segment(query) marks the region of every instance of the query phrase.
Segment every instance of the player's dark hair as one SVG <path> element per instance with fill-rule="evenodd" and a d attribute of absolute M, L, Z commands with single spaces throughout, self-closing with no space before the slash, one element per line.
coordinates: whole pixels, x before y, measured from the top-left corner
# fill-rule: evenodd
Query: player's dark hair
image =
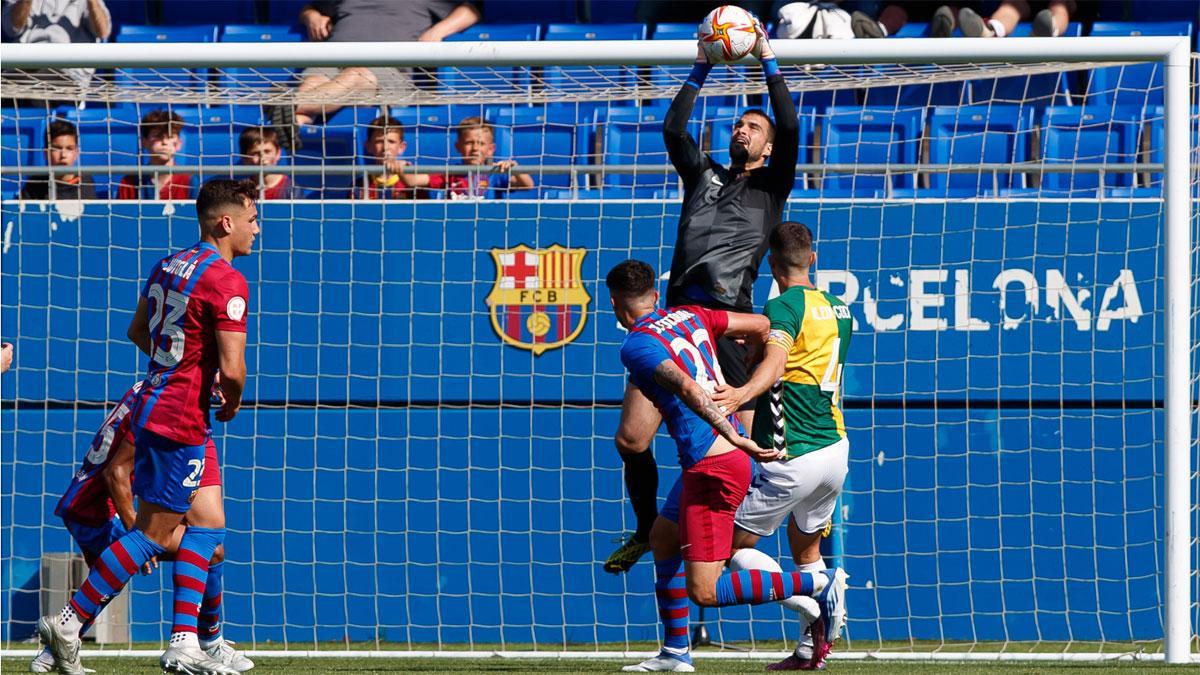
<path fill-rule="evenodd" d="M 762 108 L 752 108 L 743 111 L 741 116 L 750 115 L 755 115 L 764 119 L 767 124 L 767 138 L 768 142 L 773 142 L 775 135 L 775 124 L 769 115 Z"/>
<path fill-rule="evenodd" d="M 773 230 L 769 238 L 770 249 L 775 259 L 780 263 L 789 268 L 805 268 L 809 265 L 810 257 L 813 247 L 813 236 L 811 230 L 804 224 L 793 221 L 784 221 Z"/>
<path fill-rule="evenodd" d="M 46 142 L 47 148 L 51 145 L 54 139 L 61 136 L 70 136 L 78 143 L 78 131 L 76 126 L 72 123 L 66 120 L 60 119 L 52 119 L 47 127 Z"/>
<path fill-rule="evenodd" d="M 160 130 L 169 135 L 177 135 L 181 132 L 185 125 L 183 118 L 176 112 L 164 109 L 150 111 L 142 119 L 139 125 L 139 137 L 145 139 L 153 133 Z"/>
<path fill-rule="evenodd" d="M 196 201 L 196 212 L 202 222 L 208 222 L 214 219 L 222 207 L 232 206 L 240 208 L 245 206 L 247 200 L 254 202 L 258 196 L 258 186 L 253 180 L 243 179 L 214 178 L 209 180 L 202 185 Z"/>
<path fill-rule="evenodd" d="M 239 137 L 239 144 L 240 154 L 248 156 L 255 146 L 259 144 L 268 143 L 272 144 L 279 148 L 280 144 L 278 131 L 272 127 L 249 127 L 242 132 Z"/>
<path fill-rule="evenodd" d="M 652 266 L 640 260 L 632 259 L 620 263 L 609 271 L 606 278 L 606 284 L 611 294 L 625 297 L 639 297 L 652 291 L 655 287 L 656 275 Z"/>
<path fill-rule="evenodd" d="M 368 124 L 366 140 L 369 141 L 378 135 L 393 132 L 398 133 L 401 141 L 403 141 L 405 136 L 402 124 L 394 118 L 388 114 L 383 114 L 373 120 Z"/>

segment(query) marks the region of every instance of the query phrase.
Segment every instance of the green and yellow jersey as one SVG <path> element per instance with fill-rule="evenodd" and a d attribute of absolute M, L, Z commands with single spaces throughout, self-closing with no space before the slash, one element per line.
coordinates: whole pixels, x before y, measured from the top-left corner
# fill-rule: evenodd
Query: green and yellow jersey
<path fill-rule="evenodd" d="M 789 458 L 797 457 L 837 442 L 846 437 L 843 415 L 839 406 L 843 366 L 852 333 L 852 319 L 848 307 L 837 297 L 818 289 L 794 286 L 766 303 L 765 313 L 772 323 L 768 345 L 777 345 L 788 353 L 782 379 L 758 399 L 752 437 L 762 448 L 785 446 Z"/>

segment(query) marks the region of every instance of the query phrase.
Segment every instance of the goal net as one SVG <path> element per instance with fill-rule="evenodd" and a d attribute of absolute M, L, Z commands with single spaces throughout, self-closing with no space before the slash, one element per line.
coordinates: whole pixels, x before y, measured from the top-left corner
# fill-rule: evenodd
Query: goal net
<path fill-rule="evenodd" d="M 634 256 L 668 273 L 683 194 L 662 142 L 663 115 L 689 70 L 682 43 L 515 45 L 454 44 L 341 52 L 284 45 L 138 45 L 139 55 L 100 44 L 52 62 L 4 45 L 0 335 L 16 345 L 15 367 L 0 380 L 0 542 L 3 648 L 27 649 L 38 613 L 55 609 L 71 581 L 49 571 L 75 547 L 53 510 L 108 406 L 145 372 L 144 358 L 124 337 L 142 278 L 153 261 L 196 240 L 195 207 L 186 196 L 200 179 L 238 174 L 290 189 L 259 204 L 263 232 L 253 255 L 235 261 L 251 285 L 247 404 L 233 423 L 217 425 L 228 527 L 224 602 L 226 635 L 250 650 L 586 653 L 653 653 L 660 637 L 649 557 L 619 577 L 600 566 L 634 526 L 613 441 L 625 379 L 617 354 L 623 335 L 609 309 L 602 278 L 615 263 Z M 1200 544 L 1200 481 L 1190 400 L 1199 393 L 1195 350 L 1199 226 L 1197 56 L 1163 80 L 1165 49 L 1087 38 L 1070 50 L 1053 41 L 887 41 L 882 45 L 776 42 L 800 119 L 800 167 L 785 217 L 812 226 L 819 258 L 813 282 L 847 301 L 855 320 L 843 391 L 851 454 L 849 478 L 823 552 L 850 573 L 848 631 L 837 653 L 915 658 L 1100 658 L 1140 654 L 1184 660 L 1197 650 Z M 748 108 L 770 109 L 760 68 L 717 66 L 703 88 L 687 129 L 716 162 L 727 163 L 732 123 Z M 791 649 L 799 632 L 794 617 L 775 605 L 704 612 L 710 638 L 767 655 Z M 107 650 L 160 644 L 170 624 L 170 574 L 135 579 L 125 617 L 114 618 L 97 642 Z M 306 73 L 281 64 L 370 67 L 372 85 L 342 97 L 300 87 Z M 371 125 L 386 112 L 403 131 L 405 171 L 429 179 L 411 188 L 386 170 Z M 173 166 L 155 165 L 139 124 L 156 109 L 178 115 Z M 77 129 L 78 168 L 49 167 L 44 149 L 55 118 Z M 461 141 L 481 117 L 499 165 L 465 166 Z M 298 128 L 296 148 L 262 131 L 306 109 L 315 120 Z M 282 149 L 277 167 L 247 165 L 244 137 Z M 678 474 L 669 437 L 655 439 L 663 496 Z M 99 66 L 91 86 L 80 90 L 61 68 Z M 790 568 L 786 539 L 775 535 L 759 546 Z M 758 309 L 775 291 L 764 263 L 754 291 Z M 1183 78 L 1186 106 L 1178 106 L 1171 79 Z"/>

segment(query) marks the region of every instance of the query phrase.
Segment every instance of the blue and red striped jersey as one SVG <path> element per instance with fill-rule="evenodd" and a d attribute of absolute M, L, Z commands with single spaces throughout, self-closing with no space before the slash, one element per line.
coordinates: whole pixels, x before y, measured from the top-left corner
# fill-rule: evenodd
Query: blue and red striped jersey
<path fill-rule="evenodd" d="M 142 386 L 139 382 L 126 392 L 118 404 L 108 415 L 94 437 L 80 466 L 55 510 L 55 515 L 89 526 L 100 526 L 115 514 L 115 509 L 111 501 L 108 488 L 101 474 L 109 462 L 111 451 L 120 445 L 129 432 L 129 413 Z"/>
<path fill-rule="evenodd" d="M 621 350 L 621 360 L 630 374 L 630 379 L 656 406 L 666 422 L 670 434 L 676 443 L 681 466 L 686 469 L 704 457 L 717 437 L 717 431 L 673 394 L 655 381 L 654 372 L 663 361 L 671 360 L 709 393 L 724 382 L 716 354 L 715 340 L 723 335 L 728 325 L 727 312 L 692 306 L 682 306 L 665 309 L 658 309 L 638 319 L 625 338 Z M 741 426 L 732 414 L 728 419 L 741 434 Z"/>
<path fill-rule="evenodd" d="M 182 444 L 199 445 L 206 441 L 210 428 L 208 415 L 214 378 L 219 364 L 217 331 L 246 332 L 248 286 L 244 277 L 221 257 L 216 247 L 206 242 L 201 242 L 163 259 L 152 268 L 141 295 L 148 300 L 152 352 L 149 369 L 143 388 L 132 411 L 134 428 L 144 428 Z"/>

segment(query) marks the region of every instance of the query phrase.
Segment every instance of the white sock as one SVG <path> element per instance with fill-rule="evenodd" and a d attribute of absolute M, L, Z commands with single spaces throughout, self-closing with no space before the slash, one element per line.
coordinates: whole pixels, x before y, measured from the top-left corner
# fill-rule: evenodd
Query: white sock
<path fill-rule="evenodd" d="M 59 625 L 69 634 L 77 637 L 82 626 L 82 622 L 69 603 L 63 608 L 59 618 Z"/>
<path fill-rule="evenodd" d="M 810 624 L 806 621 L 803 613 L 801 616 L 801 634 L 797 642 L 797 646 L 795 650 L 796 656 L 802 659 L 811 659 L 813 642 L 811 633 L 806 630 Z M 819 558 L 815 561 L 799 565 L 798 570 L 815 576 L 825 577 L 821 572 L 827 568 L 823 558 Z M 815 605 L 815 601 L 810 598 L 804 598 Z"/>
<path fill-rule="evenodd" d="M 887 28 L 884 24 L 880 23 L 878 23 L 879 26 L 885 38 L 889 36 L 889 32 Z"/>
<path fill-rule="evenodd" d="M 1007 31 L 1004 25 L 1000 21 L 993 19 L 988 19 L 988 24 L 998 38 L 1003 38 L 1007 36 Z"/>
<path fill-rule="evenodd" d="M 782 572 L 782 568 L 776 560 L 759 550 L 751 548 L 745 548 L 738 551 L 729 561 L 729 569 L 734 572 L 745 570 L 762 570 L 772 572 Z M 798 595 L 780 601 L 784 607 L 792 611 L 799 612 L 802 608 L 798 601 Z"/>
<path fill-rule="evenodd" d="M 199 649 L 198 637 L 196 633 L 190 632 L 176 632 L 171 635 L 169 642 L 171 647 L 193 648 Z"/>

